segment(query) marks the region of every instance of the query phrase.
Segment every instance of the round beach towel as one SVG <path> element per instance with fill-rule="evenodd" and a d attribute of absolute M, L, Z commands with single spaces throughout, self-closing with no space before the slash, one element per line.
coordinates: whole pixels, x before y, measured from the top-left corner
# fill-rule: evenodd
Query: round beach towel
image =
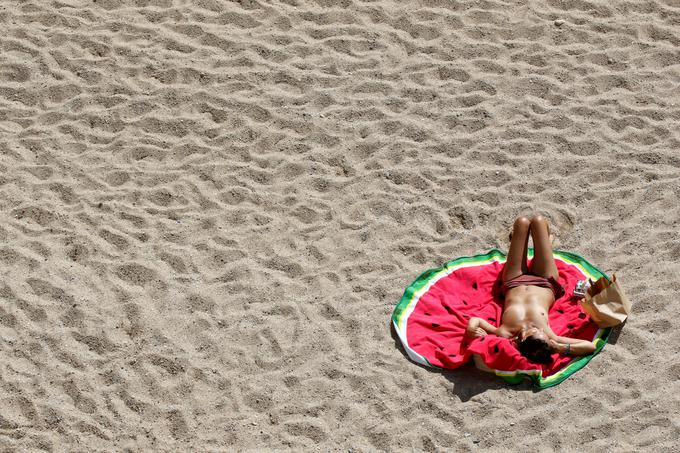
<path fill-rule="evenodd" d="M 603 348 L 611 329 L 600 329 L 582 309 L 573 293 L 577 280 L 596 279 L 606 275 L 577 254 L 557 250 L 553 253 L 559 273 L 559 281 L 565 289 L 565 294 L 555 302 L 549 312 L 549 323 L 557 335 L 594 341 L 597 350 L 589 356 L 574 357 L 555 353 L 551 365 L 542 365 L 531 362 L 520 354 L 510 340 L 492 335 L 472 339 L 464 335 L 470 317 L 479 317 L 498 327 L 502 315 L 503 301 L 500 293 L 501 273 L 507 257 L 502 251 L 494 249 L 485 254 L 457 258 L 438 268 L 425 271 L 406 289 L 392 316 L 393 325 L 410 359 L 419 364 L 431 367 L 454 369 L 468 362 L 475 353 L 500 377 L 510 383 L 518 383 L 527 377 L 538 387 L 544 388 L 556 385 L 584 366 Z M 533 256 L 533 248 L 528 251 L 529 267 Z"/>

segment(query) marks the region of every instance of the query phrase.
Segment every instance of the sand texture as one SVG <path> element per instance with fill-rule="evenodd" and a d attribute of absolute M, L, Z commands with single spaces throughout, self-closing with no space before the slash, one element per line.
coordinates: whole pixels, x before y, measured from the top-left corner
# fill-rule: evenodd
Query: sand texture
<path fill-rule="evenodd" d="M 572 1 L 146 0 L 1 0 L 0 15 L 0 448 L 9 451 L 506 451 L 678 451 L 680 447 L 680 151 L 680 1 Z M 517 214 L 548 215 L 561 248 L 578 253 L 608 273 L 617 272 L 635 305 L 621 335 L 585 368 L 556 388 L 534 393 L 528 384 L 512 387 L 468 367 L 449 373 L 432 372 L 408 361 L 390 333 L 389 318 L 405 287 L 423 271 L 458 256 L 507 248 L 509 228 Z"/>

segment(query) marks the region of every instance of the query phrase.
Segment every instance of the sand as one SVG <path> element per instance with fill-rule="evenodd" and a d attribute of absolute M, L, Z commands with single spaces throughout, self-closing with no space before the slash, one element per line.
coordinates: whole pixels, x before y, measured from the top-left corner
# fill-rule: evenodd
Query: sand
<path fill-rule="evenodd" d="M 638 2 L 550 1 L 515 2 L 426 0 L 415 2 L 361 1 L 3 0 L 0 4 L 0 444 L 7 451 L 438 451 L 677 451 L 680 446 L 680 336 L 679 295 L 680 144 L 680 2 L 672 0 Z M 409 363 L 390 333 L 389 318 L 405 287 L 421 272 L 458 256 L 508 247 L 507 234 L 516 215 L 548 215 L 561 248 L 579 253 L 608 273 L 617 272 L 634 303 L 633 313 L 617 339 L 581 371 L 555 388 L 535 393 L 528 384 L 513 388 L 470 367 L 444 374 Z"/>

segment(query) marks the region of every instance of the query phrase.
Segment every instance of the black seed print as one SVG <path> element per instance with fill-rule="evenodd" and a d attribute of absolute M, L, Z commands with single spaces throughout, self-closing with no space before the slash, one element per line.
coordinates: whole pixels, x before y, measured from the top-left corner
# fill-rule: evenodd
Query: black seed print
<path fill-rule="evenodd" d="M 462 301 L 464 305 L 468 305 L 467 301 L 464 300 Z"/>
<path fill-rule="evenodd" d="M 574 325 L 572 324 L 567 324 L 567 328 L 569 329 L 573 329 L 574 327 Z"/>
<path fill-rule="evenodd" d="M 478 288 L 477 282 L 473 283 L 472 288 L 473 286 L 473 289 L 477 290 Z"/>
<path fill-rule="evenodd" d="M 564 314 L 564 311 L 560 309 L 557 309 L 557 312 L 560 314 Z"/>
<path fill-rule="evenodd" d="M 488 317 L 490 318 L 486 318 L 491 322 L 496 322 L 496 319 L 492 317 Z"/>
<path fill-rule="evenodd" d="M 586 314 L 584 313 L 579 313 L 578 318 L 583 319 L 587 318 L 586 317 Z"/>
<path fill-rule="evenodd" d="M 462 316 L 466 319 L 470 319 L 470 316 L 468 315 L 464 315 Z"/>
<path fill-rule="evenodd" d="M 432 323 L 432 327 L 435 328 L 439 327 L 441 325 L 434 323 Z"/>
<path fill-rule="evenodd" d="M 448 357 L 455 357 L 458 355 L 454 354 L 448 354 Z"/>
<path fill-rule="evenodd" d="M 482 342 L 485 341 L 485 337 L 484 336 L 480 338 L 481 343 Z"/>
<path fill-rule="evenodd" d="M 498 353 L 499 352 L 499 348 L 496 344 L 496 346 L 494 346 L 494 353 Z"/>
<path fill-rule="evenodd" d="M 431 314 L 429 313 L 424 313 L 425 316 L 431 316 Z"/>

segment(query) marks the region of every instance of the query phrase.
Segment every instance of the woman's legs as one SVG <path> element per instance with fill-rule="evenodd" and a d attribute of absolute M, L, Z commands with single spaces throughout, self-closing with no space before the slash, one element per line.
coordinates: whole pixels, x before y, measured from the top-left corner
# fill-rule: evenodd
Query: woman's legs
<path fill-rule="evenodd" d="M 558 280 L 558 271 L 553 256 L 552 245 L 550 237 L 548 220 L 539 214 L 531 219 L 530 230 L 533 241 L 534 251 L 534 257 L 532 261 L 532 273 L 539 276 L 546 278 L 552 277 Z"/>
<path fill-rule="evenodd" d="M 529 232 L 531 223 L 529 219 L 525 217 L 518 217 L 514 223 L 511 242 L 502 276 L 504 282 L 528 272 L 527 261 L 527 251 L 529 236 Z"/>

